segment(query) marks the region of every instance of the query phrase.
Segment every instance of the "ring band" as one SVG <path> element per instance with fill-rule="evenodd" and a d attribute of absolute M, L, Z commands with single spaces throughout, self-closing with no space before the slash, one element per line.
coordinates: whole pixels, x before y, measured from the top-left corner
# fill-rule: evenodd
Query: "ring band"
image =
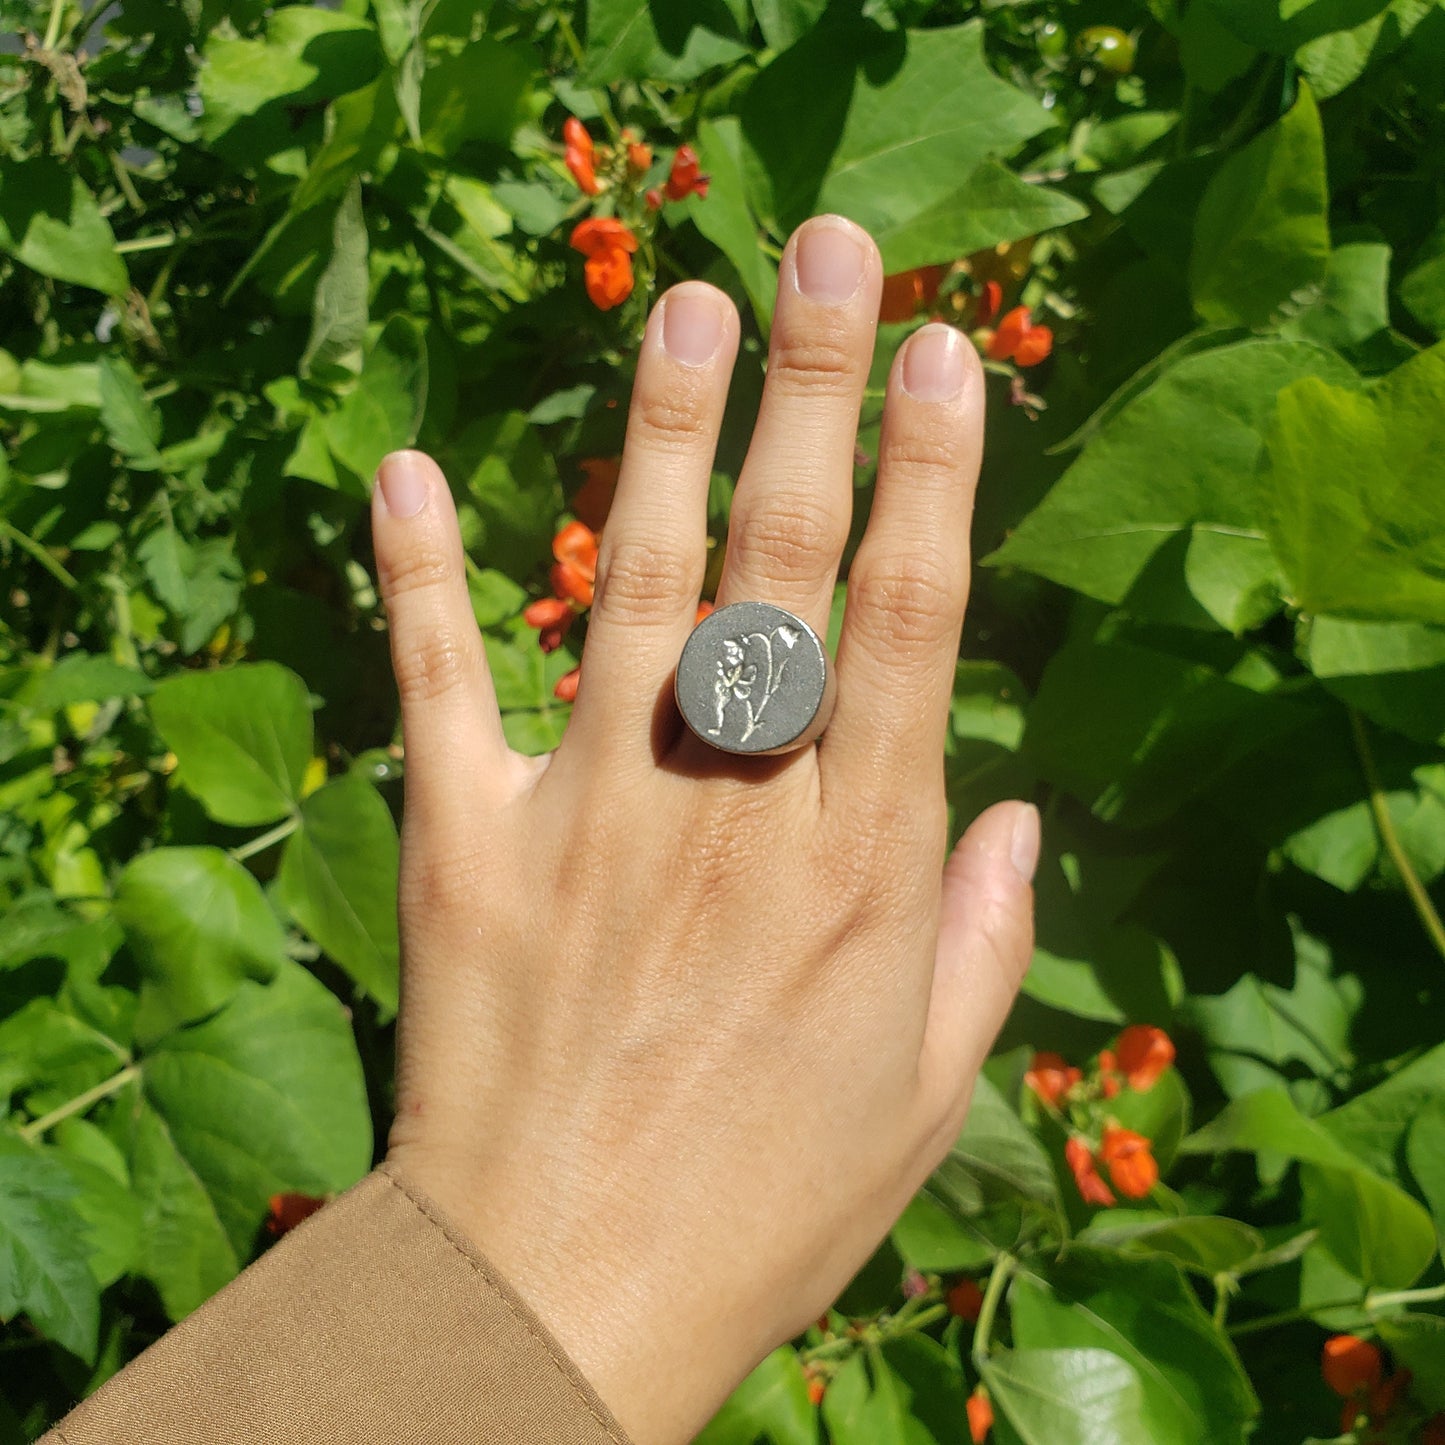
<path fill-rule="evenodd" d="M 787 753 L 812 743 L 827 726 L 834 704 L 835 680 L 823 641 L 806 622 L 785 609 L 760 601 L 743 601 L 713 611 L 695 626 L 679 658 L 674 690 L 680 712 L 691 731 L 709 746 L 731 754 L 763 755 Z"/>

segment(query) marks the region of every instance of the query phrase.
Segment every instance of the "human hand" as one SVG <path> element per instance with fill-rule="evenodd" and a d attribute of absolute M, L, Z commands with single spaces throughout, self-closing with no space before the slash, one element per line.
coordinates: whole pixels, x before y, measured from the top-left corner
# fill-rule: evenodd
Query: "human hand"
<path fill-rule="evenodd" d="M 982 442 L 984 381 L 972 347 L 947 326 L 927 325 L 904 345 L 890 378 L 872 517 L 850 572 L 834 718 L 818 744 L 781 757 L 730 758 L 706 748 L 677 720 L 670 685 L 704 579 L 707 486 L 739 329 L 731 302 L 707 284 L 684 283 L 657 303 L 641 348 L 619 488 L 602 540 L 579 697 L 563 743 L 549 758 L 525 759 L 508 750 L 468 597 L 455 510 L 435 464 L 412 452 L 383 463 L 372 518 L 408 748 L 401 884 L 403 975 L 392 1164 L 446 1208 L 536 1310 L 639 1445 L 688 1441 L 754 1363 L 817 1317 L 865 1260 L 959 1132 L 972 1088 L 1030 956 L 1038 813 L 1025 803 L 998 804 L 973 822 L 945 867 L 944 739 L 969 576 L 969 519 Z M 784 252 L 764 402 L 735 500 L 719 604 L 756 597 L 795 611 L 822 633 L 849 524 L 857 417 L 871 357 L 882 272 L 876 248 L 855 225 L 827 216 L 803 226 Z"/>

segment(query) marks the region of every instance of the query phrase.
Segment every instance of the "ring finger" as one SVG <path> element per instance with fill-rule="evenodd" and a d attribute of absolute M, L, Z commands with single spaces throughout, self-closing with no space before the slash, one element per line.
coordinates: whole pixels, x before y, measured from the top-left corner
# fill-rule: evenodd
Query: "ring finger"
<path fill-rule="evenodd" d="M 858 417 L 874 346 L 882 267 L 875 245 L 863 230 L 838 216 L 822 216 L 809 221 L 793 235 L 783 256 L 765 387 L 757 424 L 734 498 L 719 604 L 755 598 L 787 608 L 826 633 L 835 574 L 849 532 Z"/>

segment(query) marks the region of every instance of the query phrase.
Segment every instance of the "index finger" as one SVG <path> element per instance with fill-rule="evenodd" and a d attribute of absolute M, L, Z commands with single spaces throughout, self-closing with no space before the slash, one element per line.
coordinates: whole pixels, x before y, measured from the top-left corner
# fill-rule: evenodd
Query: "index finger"
<path fill-rule="evenodd" d="M 847 603 L 837 657 L 838 689 L 835 714 L 820 743 L 823 797 L 835 786 L 844 797 L 876 787 L 881 778 L 909 789 L 942 784 L 945 733 L 970 576 L 970 521 L 982 452 L 984 377 L 975 350 L 959 332 L 941 323 L 919 329 L 902 347 L 891 371 L 882 429 L 877 483 L 869 523 L 849 573 Z"/>

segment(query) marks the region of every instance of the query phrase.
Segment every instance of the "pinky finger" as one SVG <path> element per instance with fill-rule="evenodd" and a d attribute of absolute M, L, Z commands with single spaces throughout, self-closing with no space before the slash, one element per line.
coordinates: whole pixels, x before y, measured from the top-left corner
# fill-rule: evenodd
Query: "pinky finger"
<path fill-rule="evenodd" d="M 959 1125 L 972 1084 L 1008 1014 L 1033 954 L 1033 879 L 1040 850 L 1040 817 L 1033 804 L 1007 801 L 981 813 L 959 841 L 944 870 L 937 953 L 920 1069 L 926 1092 L 952 1124 Z"/>

